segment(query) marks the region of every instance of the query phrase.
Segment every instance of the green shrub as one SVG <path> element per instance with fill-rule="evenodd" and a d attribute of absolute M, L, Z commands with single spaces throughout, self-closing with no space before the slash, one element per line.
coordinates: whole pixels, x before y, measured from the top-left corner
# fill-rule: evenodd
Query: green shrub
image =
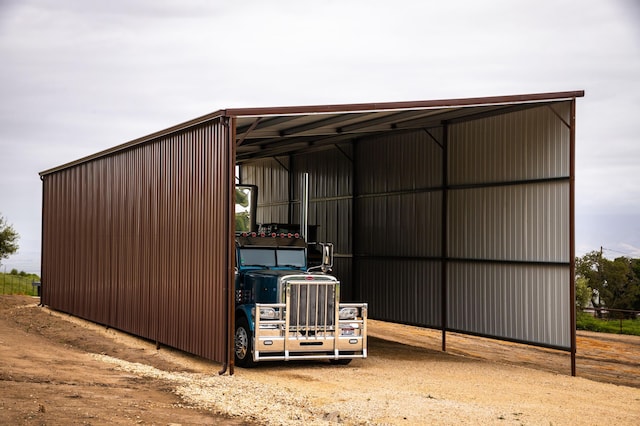
<path fill-rule="evenodd" d="M 583 312 L 577 312 L 576 323 L 576 328 L 579 330 L 584 330 L 598 332 L 618 334 L 640 335 L 640 320 L 636 319 L 599 319 L 592 316 L 591 314 Z"/>

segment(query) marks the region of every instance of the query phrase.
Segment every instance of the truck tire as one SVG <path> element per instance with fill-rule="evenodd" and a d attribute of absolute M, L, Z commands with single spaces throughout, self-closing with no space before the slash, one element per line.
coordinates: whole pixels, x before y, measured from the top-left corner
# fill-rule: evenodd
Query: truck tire
<path fill-rule="evenodd" d="M 235 340 L 234 355 L 235 361 L 235 365 L 247 368 L 255 366 L 255 362 L 253 359 L 253 354 L 252 333 L 248 324 L 248 322 L 245 317 L 241 317 L 236 320 Z"/>

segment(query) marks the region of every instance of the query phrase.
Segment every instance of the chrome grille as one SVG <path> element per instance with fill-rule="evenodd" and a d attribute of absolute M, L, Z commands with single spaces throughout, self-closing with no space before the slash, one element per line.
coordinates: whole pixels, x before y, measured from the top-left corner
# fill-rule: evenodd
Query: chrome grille
<path fill-rule="evenodd" d="M 335 309 L 336 291 L 336 281 L 324 281 L 326 282 L 311 281 L 297 282 L 295 281 L 288 284 L 288 297 L 289 323 L 291 331 L 297 331 L 303 334 L 311 334 L 330 330 L 334 329 L 336 313 Z"/>

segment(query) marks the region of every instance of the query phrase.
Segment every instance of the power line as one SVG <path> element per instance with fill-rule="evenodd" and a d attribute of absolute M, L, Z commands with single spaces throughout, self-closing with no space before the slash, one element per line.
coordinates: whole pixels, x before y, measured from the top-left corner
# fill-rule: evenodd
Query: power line
<path fill-rule="evenodd" d="M 604 247 L 601 249 L 604 250 L 611 252 L 622 254 L 626 255 L 633 258 L 635 256 L 639 256 L 636 254 L 634 254 L 617 250 L 611 249 Z"/>

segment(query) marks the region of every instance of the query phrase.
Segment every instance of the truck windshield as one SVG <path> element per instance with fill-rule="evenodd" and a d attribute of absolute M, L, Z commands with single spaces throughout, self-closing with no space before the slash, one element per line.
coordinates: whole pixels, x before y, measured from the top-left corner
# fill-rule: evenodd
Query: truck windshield
<path fill-rule="evenodd" d="M 251 266 L 278 267 L 305 267 L 305 255 L 304 250 L 296 249 L 283 249 L 261 248 L 244 248 L 240 250 L 240 266 L 244 267 Z"/>
<path fill-rule="evenodd" d="M 277 249 L 277 258 L 278 266 L 301 267 L 305 267 L 305 257 L 304 250 L 296 249 Z"/>
<path fill-rule="evenodd" d="M 245 249 L 247 248 L 240 250 L 240 266 L 259 266 L 272 267 L 276 265 L 275 249 Z"/>

